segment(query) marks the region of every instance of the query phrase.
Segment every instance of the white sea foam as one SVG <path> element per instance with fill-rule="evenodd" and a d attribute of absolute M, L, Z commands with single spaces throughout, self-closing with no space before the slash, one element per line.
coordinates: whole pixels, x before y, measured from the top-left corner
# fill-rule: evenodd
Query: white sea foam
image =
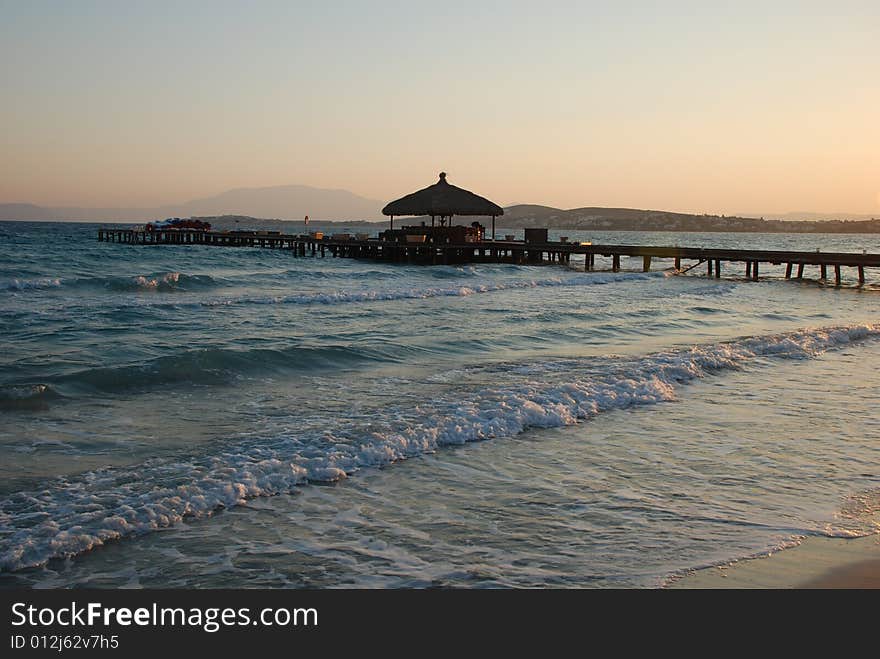
<path fill-rule="evenodd" d="M 827 535 L 839 537 L 851 537 L 863 535 L 862 530 L 868 528 L 880 533 L 880 519 L 876 516 L 880 508 L 880 488 L 876 488 L 849 495 L 846 501 L 836 515 L 836 523 L 832 525 L 826 525 L 825 530 Z"/>
<path fill-rule="evenodd" d="M 202 285 L 213 282 L 212 278 L 206 275 L 187 275 L 174 271 L 164 273 L 129 276 L 100 276 L 73 278 L 46 277 L 27 279 L 13 278 L 5 286 L 6 290 L 15 291 L 37 290 L 63 287 L 68 288 L 100 288 L 118 291 L 157 290 L 172 289 L 185 282 L 189 283 L 203 281 Z"/>
<path fill-rule="evenodd" d="M 13 278 L 6 284 L 6 289 L 12 291 L 20 291 L 34 289 L 43 289 L 60 287 L 62 283 L 60 278 L 55 278 L 43 277 L 45 278 L 23 279 Z"/>
<path fill-rule="evenodd" d="M 180 281 L 180 272 L 169 272 L 154 277 L 141 275 L 133 278 L 133 282 L 136 287 L 146 289 L 157 289 L 168 286 L 172 286 Z"/>
<path fill-rule="evenodd" d="M 283 432 L 269 438 L 218 444 L 214 453 L 180 460 L 158 459 L 130 468 L 107 468 L 51 483 L 39 490 L 15 493 L 0 501 L 0 569 L 11 570 L 44 564 L 50 559 L 76 555 L 108 541 L 172 525 L 187 517 L 203 517 L 253 498 L 287 492 L 309 481 L 336 481 L 362 468 L 379 466 L 446 446 L 516 435 L 530 428 L 549 428 L 574 424 L 608 410 L 672 401 L 679 386 L 712 373 L 766 363 L 767 359 L 806 359 L 854 341 L 880 336 L 880 324 L 812 329 L 668 351 L 637 358 L 606 359 L 597 367 L 596 358 L 498 367 L 493 386 L 458 390 L 415 407 L 388 409 L 384 426 L 342 422 L 319 433 Z"/>

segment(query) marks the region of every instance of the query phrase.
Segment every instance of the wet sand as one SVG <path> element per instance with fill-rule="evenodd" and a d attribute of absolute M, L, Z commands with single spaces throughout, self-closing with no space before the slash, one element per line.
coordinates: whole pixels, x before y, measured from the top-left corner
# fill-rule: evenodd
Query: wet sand
<path fill-rule="evenodd" d="M 671 582 L 669 588 L 709 588 L 774 589 L 797 588 L 852 589 L 880 588 L 880 534 L 863 538 L 849 539 L 812 537 L 806 539 L 798 546 L 766 556 L 744 560 L 721 566 L 697 570 Z"/>

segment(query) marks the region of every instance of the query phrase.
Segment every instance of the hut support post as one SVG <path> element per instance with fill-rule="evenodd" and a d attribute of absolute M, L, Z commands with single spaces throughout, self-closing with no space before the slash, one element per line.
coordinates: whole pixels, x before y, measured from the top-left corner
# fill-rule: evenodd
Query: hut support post
<path fill-rule="evenodd" d="M 496 233 L 496 216 L 492 215 L 492 239 L 493 243 L 495 241 Z"/>
<path fill-rule="evenodd" d="M 858 280 L 860 285 L 865 285 L 865 281 L 864 266 L 859 265 L 861 266 L 858 266 Z"/>

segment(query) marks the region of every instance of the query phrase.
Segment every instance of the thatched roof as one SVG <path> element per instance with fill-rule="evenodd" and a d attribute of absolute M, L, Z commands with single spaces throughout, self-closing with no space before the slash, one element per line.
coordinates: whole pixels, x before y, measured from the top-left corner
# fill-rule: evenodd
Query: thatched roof
<path fill-rule="evenodd" d="M 503 209 L 496 204 L 467 190 L 448 184 L 445 172 L 441 172 L 437 183 L 415 192 L 390 203 L 383 208 L 382 213 L 389 216 L 419 215 L 440 216 L 466 215 L 473 216 L 500 216 L 504 214 Z"/>

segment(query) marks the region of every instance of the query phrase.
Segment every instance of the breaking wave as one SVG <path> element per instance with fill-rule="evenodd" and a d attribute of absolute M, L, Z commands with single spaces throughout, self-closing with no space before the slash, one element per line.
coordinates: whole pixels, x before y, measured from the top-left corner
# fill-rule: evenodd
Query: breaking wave
<path fill-rule="evenodd" d="M 41 278 L 25 279 L 13 278 L 7 282 L 5 289 L 9 291 L 18 291 L 35 290 L 60 287 L 62 284 L 60 278 L 54 278 L 45 277 Z"/>
<path fill-rule="evenodd" d="M 100 285 L 109 290 L 122 292 L 129 291 L 163 291 L 188 290 L 208 288 L 215 285 L 213 278 L 207 275 L 187 275 L 176 272 L 161 273 L 146 275 L 140 275 L 133 277 L 122 277 L 92 280 L 80 280 L 82 285 Z"/>
<path fill-rule="evenodd" d="M 74 556 L 110 541 L 172 525 L 187 517 L 203 517 L 253 498 L 288 492 L 311 481 L 337 481 L 362 468 L 379 466 L 451 445 L 517 435 L 528 429 L 559 427 L 587 420 L 606 411 L 673 400 L 679 387 L 707 375 L 762 365 L 773 359 L 809 359 L 848 343 L 880 336 L 880 325 L 860 325 L 806 330 L 667 351 L 636 358 L 600 358 L 557 360 L 545 363 L 507 364 L 483 367 L 492 374 L 492 386 L 458 387 L 419 406 L 388 407 L 382 422 L 366 423 L 342 420 L 319 431 L 285 431 L 269 437 L 216 443 L 212 454 L 151 460 L 131 468 L 106 468 L 44 484 L 40 489 L 14 493 L 0 501 L 0 569 L 15 570 L 44 564 L 51 559 Z"/>
<path fill-rule="evenodd" d="M 223 282 L 208 275 L 193 275 L 172 271 L 130 276 L 84 277 L 74 278 L 56 278 L 48 277 L 28 279 L 13 278 L 5 286 L 6 290 L 14 292 L 60 288 L 71 289 L 84 289 L 103 290 L 115 292 L 160 291 L 188 291 L 209 289 L 222 286 Z"/>

